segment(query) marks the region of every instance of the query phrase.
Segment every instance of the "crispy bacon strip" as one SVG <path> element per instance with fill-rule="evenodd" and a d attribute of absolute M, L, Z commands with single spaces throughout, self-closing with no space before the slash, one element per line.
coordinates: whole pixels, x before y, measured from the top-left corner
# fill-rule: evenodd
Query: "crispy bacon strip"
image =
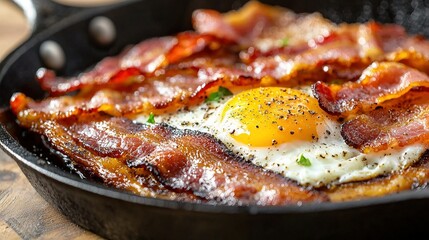
<path fill-rule="evenodd" d="M 207 33 L 236 42 L 247 41 L 249 37 L 256 37 L 279 13 L 279 9 L 268 7 L 257 2 L 251 2 L 237 12 L 230 12 L 224 15 L 214 10 L 198 10 L 194 11 L 192 19 L 194 27 L 198 33 Z M 260 25 L 257 28 L 256 25 Z"/>
<path fill-rule="evenodd" d="M 214 35 L 222 39 L 226 39 L 237 42 L 243 47 L 254 47 L 260 50 L 267 51 L 274 48 L 281 47 L 288 44 L 297 45 L 304 43 L 311 39 L 315 39 L 319 37 L 327 36 L 337 26 L 317 13 L 311 14 L 297 14 L 285 8 L 266 5 L 255 1 L 251 1 L 237 11 L 234 11 L 223 14 L 213 10 L 198 10 L 193 13 L 193 22 L 194 28 L 197 32 Z"/>
<path fill-rule="evenodd" d="M 177 38 L 173 37 L 163 37 L 146 40 L 140 43 L 131 48 L 126 50 L 117 57 L 109 57 L 104 59 L 91 70 L 82 74 L 75 78 L 63 78 L 57 77 L 53 71 L 44 69 L 40 69 L 37 74 L 37 78 L 42 88 L 47 91 L 55 95 L 77 90 L 83 87 L 91 85 L 103 85 L 110 82 L 120 82 L 125 80 L 132 76 L 134 76 L 145 73 L 151 73 L 165 63 L 165 54 L 177 44 Z"/>
<path fill-rule="evenodd" d="M 190 106 L 202 102 L 209 93 L 213 91 L 217 91 L 218 86 L 223 86 L 232 89 L 239 87 L 251 88 L 258 85 L 260 80 L 245 76 L 243 71 L 225 68 L 210 68 L 197 70 L 192 68 L 181 70 L 170 70 L 166 73 L 158 77 L 147 78 L 140 83 L 135 83 L 131 85 L 121 84 L 115 87 L 96 89 L 94 91 L 84 92 L 76 96 L 64 96 L 44 99 L 38 103 L 20 93 L 15 94 L 11 99 L 11 108 L 16 114 L 41 117 L 45 119 L 54 119 L 65 118 L 86 113 L 103 112 L 114 116 L 118 116 L 142 113 L 160 113 L 173 111 L 185 106 Z"/>
<path fill-rule="evenodd" d="M 348 145 L 352 146 L 364 152 L 368 152 L 384 150 L 389 148 L 402 147 L 411 144 L 418 143 L 429 146 L 429 130 L 427 127 L 429 120 L 429 100 L 427 91 L 412 91 L 400 98 L 389 101 L 379 106 L 374 110 L 368 113 L 359 115 L 351 120 L 343 124 L 341 132 L 343 137 Z"/>
<path fill-rule="evenodd" d="M 218 50 L 224 44 L 228 44 L 224 41 L 220 42 L 216 37 L 192 32 L 183 32 L 174 37 L 165 37 L 149 39 L 142 42 L 126 50 L 118 56 L 105 58 L 91 70 L 73 78 L 63 78 L 57 77 L 53 71 L 41 68 L 37 74 L 37 78 L 42 88 L 54 95 L 58 95 L 73 91 L 78 90 L 84 87 L 95 86 L 99 87 L 108 84 L 113 84 L 122 83 L 129 80 L 132 76 L 138 80 L 138 77 L 152 76 L 155 70 L 162 68 L 178 62 L 194 54 L 201 52 L 206 49 L 213 51 Z"/>
<path fill-rule="evenodd" d="M 405 94 L 415 87 L 429 87 L 429 77 L 425 74 L 419 71 L 399 63 L 387 62 L 373 64 L 364 71 L 360 79 L 356 82 L 349 82 L 343 85 L 328 85 L 320 81 L 313 85 L 313 92 L 318 101 L 322 109 L 331 114 L 336 115 L 349 115 L 352 113 L 360 111 L 367 111 L 373 108 L 378 104 L 382 103 L 388 100 L 398 98 Z"/>
<path fill-rule="evenodd" d="M 306 80 L 310 80 L 314 82 L 315 79 L 322 80 L 330 79 L 338 77 L 355 78 L 370 62 L 370 60 L 361 58 L 359 54 L 359 49 L 355 47 L 355 44 L 347 40 L 343 41 L 333 41 L 315 48 L 309 48 L 307 51 L 299 52 L 299 54 L 283 55 L 282 54 L 264 57 L 259 57 L 249 64 L 255 76 L 261 77 L 266 76 L 270 76 L 283 82 L 299 79 L 298 83 Z"/>
<path fill-rule="evenodd" d="M 376 39 L 378 45 L 386 54 L 385 60 L 399 62 L 412 67 L 429 74 L 429 41 L 422 36 L 409 36 L 401 25 L 392 24 L 382 25 L 381 24 L 371 23 L 370 27 Z"/>
<path fill-rule="evenodd" d="M 36 121 L 27 126 L 33 130 L 46 136 L 53 147 L 67 155 L 81 168 L 92 171 L 96 176 L 101 178 L 105 183 L 143 195 L 167 197 L 171 199 L 188 200 L 194 201 L 198 199 L 209 202 L 233 205 L 249 204 L 268 205 L 281 205 L 312 201 L 328 201 L 324 194 L 304 189 L 293 182 L 278 175 L 237 158 L 221 143 L 208 134 L 192 131 L 175 129 L 162 124 L 149 126 L 135 123 L 125 118 L 111 118 L 94 115 L 85 116 L 57 121 Z M 20 119 L 23 123 L 27 121 Z"/>
<path fill-rule="evenodd" d="M 72 162 L 86 177 L 99 180 L 107 185 L 126 190 L 142 196 L 174 200 L 197 201 L 201 201 L 200 199 L 190 194 L 184 193 L 178 193 L 168 190 L 161 184 L 154 179 L 150 172 L 140 169 L 131 169 L 127 165 L 123 155 L 128 152 L 138 152 L 141 148 L 140 146 L 141 142 L 135 139 L 118 136 L 109 135 L 110 132 L 96 132 L 95 129 L 75 129 L 76 123 L 74 119 L 69 119 L 63 122 L 51 121 L 41 121 L 37 119 L 28 127 L 33 131 L 45 136 L 50 144 L 57 150 L 69 157 Z M 87 144 L 94 144 L 95 142 L 90 142 L 88 137 L 85 145 L 77 138 L 79 134 L 92 136 L 92 138 L 99 137 L 97 144 L 98 149 L 89 148 Z M 101 117 L 85 116 L 83 121 L 91 121 L 99 119 Z M 106 130 L 108 129 L 102 129 L 103 125 L 97 124 L 98 131 Z M 134 126 L 136 130 L 140 126 Z M 22 121 L 25 123 L 31 123 L 27 121 Z M 105 153 L 109 150 L 111 154 Z M 83 132 L 73 132 L 81 130 Z"/>

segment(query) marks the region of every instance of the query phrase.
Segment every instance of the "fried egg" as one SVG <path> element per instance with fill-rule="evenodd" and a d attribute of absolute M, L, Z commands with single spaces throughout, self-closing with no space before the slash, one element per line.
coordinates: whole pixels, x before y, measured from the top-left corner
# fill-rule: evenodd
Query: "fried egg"
<path fill-rule="evenodd" d="M 175 113 L 166 114 L 155 116 L 155 122 L 162 122 L 181 129 L 191 129 L 208 133 L 224 143 L 229 149 L 239 156 L 261 167 L 278 173 L 303 185 L 318 187 L 329 185 L 369 179 L 406 168 L 418 160 L 425 150 L 424 146 L 418 144 L 372 153 L 365 154 L 347 145 L 340 134 L 341 124 L 334 118 L 328 115 L 319 107 L 318 102 L 311 94 L 311 87 L 302 87 L 298 89 L 275 87 L 262 87 L 244 91 L 231 96 L 221 98 L 218 102 L 206 102 L 194 107 L 182 109 Z M 148 115 L 140 115 L 134 120 L 146 123 Z"/>

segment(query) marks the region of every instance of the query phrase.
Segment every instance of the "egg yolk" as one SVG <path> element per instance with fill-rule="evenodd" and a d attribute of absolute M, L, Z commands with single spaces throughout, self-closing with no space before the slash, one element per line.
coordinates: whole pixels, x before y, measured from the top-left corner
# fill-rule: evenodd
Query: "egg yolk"
<path fill-rule="evenodd" d="M 221 121 L 223 126 L 228 130 L 230 135 L 237 141 L 250 146 L 260 147 L 273 145 L 296 141 L 312 141 L 318 138 L 317 130 L 317 126 L 324 122 L 325 116 L 320 108 L 316 99 L 309 95 L 298 90 L 286 88 L 274 87 L 268 87 L 266 88 L 258 88 L 245 91 L 236 95 L 226 103 L 221 114 Z"/>

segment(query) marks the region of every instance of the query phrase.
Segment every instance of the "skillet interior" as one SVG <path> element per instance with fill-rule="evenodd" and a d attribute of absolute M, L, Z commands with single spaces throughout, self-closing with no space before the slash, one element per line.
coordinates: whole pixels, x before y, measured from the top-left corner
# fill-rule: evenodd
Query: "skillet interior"
<path fill-rule="evenodd" d="M 219 238 L 263 238 L 281 235 L 298 238 L 344 236 L 353 233 L 352 238 L 372 237 L 382 233 L 384 237 L 405 234 L 417 234 L 424 229 L 423 213 L 429 209 L 428 191 L 407 192 L 378 199 L 347 203 L 281 207 L 233 207 L 200 205 L 144 198 L 113 190 L 86 180 L 82 180 L 64 168 L 46 164 L 45 158 L 55 162 L 54 156 L 45 150 L 41 141 L 35 141 L 35 136 L 24 131 L 16 124 L 10 112 L 4 111 L 0 117 L 0 121 L 4 127 L 0 131 L 1 144 L 17 161 L 23 171 L 40 194 L 74 222 L 103 236 L 116 239 L 181 237 L 192 238 L 206 237 Z M 105 56 L 116 54 L 128 44 L 136 43 L 146 38 L 171 34 L 190 28 L 190 17 L 193 9 L 202 8 L 211 8 L 225 11 L 239 7 L 246 1 L 178 1 L 158 0 L 123 3 L 115 7 L 108 7 L 85 11 L 62 21 L 32 37 L 3 61 L 0 70 L 0 108 L 7 108 L 10 96 L 17 91 L 21 91 L 35 98 L 40 98 L 44 95 L 34 78 L 34 73 L 42 65 L 38 55 L 39 46 L 45 40 L 56 40 L 64 49 L 67 60 L 65 69 L 59 75 L 73 75 L 90 66 Z M 337 22 L 361 22 L 373 19 L 383 22 L 394 22 L 404 25 L 410 32 L 423 34 L 429 37 L 429 1 L 386 1 L 382 0 L 372 1 L 313 1 L 261 1 L 275 5 L 282 5 L 298 12 L 310 12 L 317 11 Z M 118 39 L 110 48 L 100 48 L 92 43 L 87 33 L 88 22 L 91 18 L 100 15 L 106 16 L 113 20 L 117 28 Z M 374 228 L 380 228 L 378 232 L 373 232 Z M 388 221 L 389 227 L 383 226 Z M 407 232 L 411 226 L 413 231 Z"/>

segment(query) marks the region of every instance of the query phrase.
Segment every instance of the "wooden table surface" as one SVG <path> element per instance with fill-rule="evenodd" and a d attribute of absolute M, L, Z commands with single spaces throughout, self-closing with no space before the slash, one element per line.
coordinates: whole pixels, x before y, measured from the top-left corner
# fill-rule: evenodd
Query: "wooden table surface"
<path fill-rule="evenodd" d="M 100 239 L 100 237 L 79 227 L 71 222 L 55 209 L 48 204 L 33 188 L 27 180 L 15 162 L 0 149 L 0 239 Z M 10 2 L 4 0 L 0 0 L 0 59 L 6 56 L 8 52 L 15 47 L 28 36 L 29 29 L 23 16 Z M 89 1 L 85 0 L 62 0 L 67 3 L 76 2 L 81 5 L 90 3 L 93 4 L 103 3 L 107 0 L 93 0 Z"/>

